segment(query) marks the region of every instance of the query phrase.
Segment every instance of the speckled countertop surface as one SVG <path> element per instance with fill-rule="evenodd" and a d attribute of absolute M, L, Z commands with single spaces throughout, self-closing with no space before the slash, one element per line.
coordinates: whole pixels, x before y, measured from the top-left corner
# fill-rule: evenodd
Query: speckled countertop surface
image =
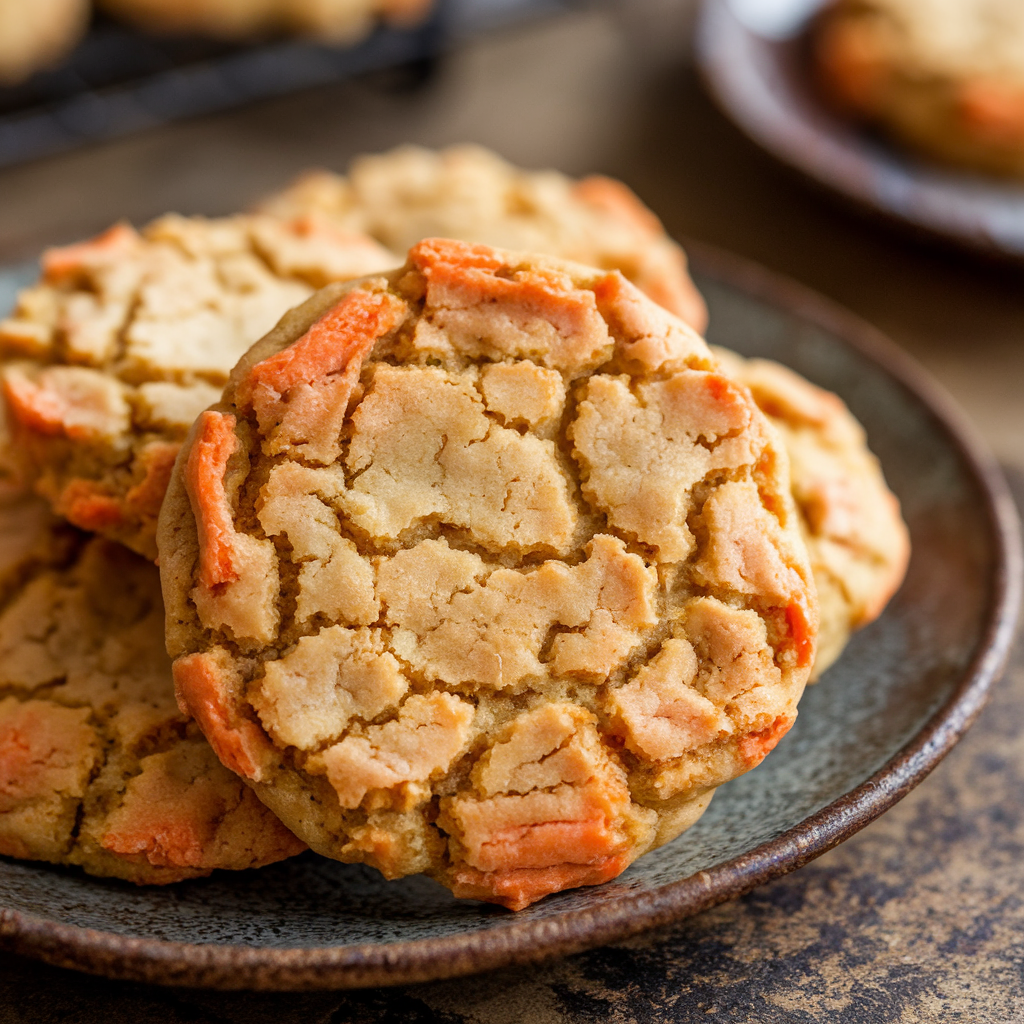
<path fill-rule="evenodd" d="M 139 221 L 166 211 L 225 213 L 243 206 L 310 163 L 342 167 L 353 153 L 413 141 L 434 145 L 470 139 L 494 146 L 521 164 L 613 173 L 628 180 L 676 232 L 711 241 L 801 280 L 878 324 L 926 365 L 967 409 L 1009 469 L 1020 502 L 1024 494 L 1024 273 L 991 267 L 905 239 L 807 188 L 753 147 L 710 106 L 687 63 L 688 0 L 633 0 L 592 8 L 488 38 L 454 53 L 431 84 L 410 94 L 363 83 L 321 89 L 215 118 L 202 119 L 0 173 L 0 263 L 31 258 L 44 244 L 83 236 L 124 215 Z M 0 957 L 0 1023 L 156 1024 L 530 1024 L 687 1021 L 874 1024 L 960 1021 L 977 1024 L 1024 1022 L 1024 645 L 1019 641 L 1008 673 L 970 734 L 917 790 L 861 834 L 794 874 L 687 922 L 636 941 L 549 964 L 413 988 L 302 996 L 161 990 L 81 976 L 10 957 Z"/>

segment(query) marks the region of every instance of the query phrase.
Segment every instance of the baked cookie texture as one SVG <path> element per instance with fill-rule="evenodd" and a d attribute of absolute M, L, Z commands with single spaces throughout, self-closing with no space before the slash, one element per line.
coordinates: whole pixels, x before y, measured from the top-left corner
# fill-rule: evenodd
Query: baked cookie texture
<path fill-rule="evenodd" d="M 25 480 L 61 515 L 79 527 L 119 541 L 150 558 L 156 558 L 155 523 L 177 449 L 197 414 L 217 399 L 234 363 L 288 309 L 328 282 L 362 275 L 402 262 L 371 239 L 305 218 L 283 221 L 263 215 L 213 219 L 166 216 L 139 232 L 121 223 L 91 241 L 45 252 L 40 283 L 21 292 L 14 314 L 0 323 L 0 378 L 11 434 L 10 452 Z"/>
<path fill-rule="evenodd" d="M 705 303 L 689 276 L 684 251 L 670 239 L 655 214 L 623 183 L 600 175 L 576 181 L 554 171 L 533 172 L 519 169 L 483 147 L 463 145 L 437 151 L 411 146 L 354 160 L 347 177 L 320 170 L 306 173 L 289 188 L 263 202 L 262 211 L 288 217 L 314 214 L 332 220 L 346 230 L 364 232 L 396 252 L 404 252 L 423 238 L 440 236 L 516 250 L 543 253 L 605 269 L 617 269 L 655 300 L 702 334 L 708 321 Z"/>
<path fill-rule="evenodd" d="M 790 461 L 792 489 L 818 594 L 820 622 L 812 681 L 837 660 L 852 632 L 877 618 L 904 579 L 910 555 L 909 533 L 901 515 L 898 500 L 887 486 L 879 462 L 868 447 L 864 429 L 837 395 L 814 385 L 793 371 L 770 360 L 744 359 L 730 352 L 714 348 L 724 370 L 751 390 L 754 400 L 780 432 Z"/>
<path fill-rule="evenodd" d="M 231 40 L 239 40 L 271 33 L 297 33 L 336 43 L 351 43 L 368 34 L 380 18 L 397 26 L 408 26 L 425 19 L 433 5 L 432 0 L 97 0 L 97 6 L 109 13 L 149 31 L 171 33 L 193 33 Z"/>
<path fill-rule="evenodd" d="M 481 147 L 461 146 L 438 152 L 412 147 L 356 160 L 347 178 L 321 171 L 305 174 L 289 189 L 265 202 L 262 209 L 280 216 L 318 215 L 349 230 L 366 232 L 399 251 L 432 234 L 545 253 L 621 271 L 650 296 L 700 331 L 706 326 L 706 307 L 686 273 L 685 258 L 650 211 L 621 183 L 596 176 L 577 183 L 560 174 L 523 172 Z M 748 363 L 732 358 L 727 370 L 751 385 L 755 399 L 783 431 L 784 440 L 800 449 L 790 453 L 794 492 L 802 515 L 816 579 L 823 594 L 816 676 L 838 657 L 851 631 L 878 615 L 903 575 L 907 557 L 906 531 L 894 500 L 866 446 L 863 432 L 841 402 L 790 372 L 773 370 L 763 361 Z M 840 497 L 849 471 L 863 488 Z"/>
<path fill-rule="evenodd" d="M 813 58 L 819 80 L 828 96 L 849 114 L 879 126 L 895 138 L 937 159 L 979 170 L 1018 177 L 1024 175 L 1024 5 L 1017 0 L 834 0 L 815 21 L 812 31 Z"/>
<path fill-rule="evenodd" d="M 198 730 L 177 709 L 163 634 L 163 612 L 157 568 L 118 544 L 88 537 L 53 519 L 38 498 L 0 507 L 0 854 L 79 866 L 92 874 L 157 885 L 205 875 L 218 868 L 239 869 L 261 866 L 300 852 L 304 847 L 216 757 Z"/>
<path fill-rule="evenodd" d="M 72 50 L 86 29 L 91 11 L 89 0 L 0 0 L 0 86 L 17 84 L 36 71 L 54 64 Z"/>
<path fill-rule="evenodd" d="M 424 871 L 460 895 L 520 908 L 554 891 L 603 882 L 698 819 L 716 786 L 757 765 L 789 729 L 814 658 L 818 610 L 780 441 L 745 389 L 723 374 L 702 339 L 614 272 L 436 238 L 415 245 L 404 267 L 387 275 L 325 288 L 291 313 L 236 366 L 221 403 L 201 415 L 180 454 L 160 519 L 158 541 L 177 694 L 220 756 L 299 837 L 328 858 L 372 864 L 390 878 Z"/>

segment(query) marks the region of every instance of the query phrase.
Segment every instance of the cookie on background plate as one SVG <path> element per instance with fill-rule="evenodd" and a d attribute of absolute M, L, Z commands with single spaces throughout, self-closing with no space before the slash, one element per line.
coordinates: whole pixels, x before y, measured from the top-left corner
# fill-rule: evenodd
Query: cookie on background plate
<path fill-rule="evenodd" d="M 715 787 L 757 765 L 791 726 L 814 659 L 817 607 L 780 439 L 744 388 L 722 374 L 702 338 L 636 290 L 621 274 L 447 239 L 416 244 L 405 267 L 386 275 L 326 288 L 291 313 L 236 366 L 222 402 L 199 417 L 180 455 L 159 521 L 160 563 L 177 694 L 220 756 L 298 836 L 326 857 L 371 864 L 391 878 L 423 871 L 461 895 L 521 908 L 553 891 L 610 880 L 641 854 L 673 838 L 700 816 Z"/>
<path fill-rule="evenodd" d="M 894 138 L 940 160 L 1002 175 L 1024 176 L 1024 5 L 1018 0 L 833 0 L 813 23 L 811 41 L 815 71 L 826 94 L 846 113 L 883 129 Z"/>
<path fill-rule="evenodd" d="M 42 502 L 32 498 L 0 508 L 0 855 L 79 866 L 91 874 L 156 885 L 209 874 L 212 870 L 258 867 L 299 853 L 304 847 L 215 756 L 197 728 L 178 711 L 163 636 L 163 612 L 157 567 L 117 544 L 87 537 L 52 518 Z"/>
<path fill-rule="evenodd" d="M 659 220 L 624 183 L 600 175 L 575 180 L 555 171 L 528 171 L 517 168 L 490 151 L 472 144 L 435 151 L 407 145 L 384 154 L 363 156 L 353 162 L 346 177 L 321 170 L 305 173 L 289 188 L 265 200 L 259 209 L 281 216 L 315 215 L 327 218 L 346 230 L 364 232 L 396 252 L 403 252 L 425 237 L 440 236 L 516 250 L 543 253 L 601 268 L 619 270 L 639 288 L 702 334 L 707 324 L 707 309 L 689 275 L 684 252 L 666 233 Z"/>
<path fill-rule="evenodd" d="M 741 358 L 716 346 L 715 352 L 727 372 L 750 388 L 755 401 L 781 433 L 790 460 L 792 491 L 800 517 L 819 599 L 820 613 L 817 654 L 812 681 L 838 659 L 852 632 L 877 618 L 901 583 L 906 572 L 910 551 L 909 533 L 900 513 L 899 503 L 886 484 L 879 462 L 868 447 L 864 429 L 837 395 L 816 386 L 789 369 L 773 361 Z"/>
<path fill-rule="evenodd" d="M 44 253 L 40 283 L 21 292 L 14 313 L 0 324 L 0 375 L 11 431 L 11 453 L 34 490 L 48 500 L 56 512 L 78 526 L 119 541 L 154 559 L 156 519 L 177 449 L 196 416 L 218 398 L 232 366 L 289 309 L 322 285 L 397 265 L 401 261 L 371 239 L 305 218 L 284 221 L 264 216 L 206 219 L 169 216 L 156 220 L 140 232 L 119 224 L 93 240 Z"/>

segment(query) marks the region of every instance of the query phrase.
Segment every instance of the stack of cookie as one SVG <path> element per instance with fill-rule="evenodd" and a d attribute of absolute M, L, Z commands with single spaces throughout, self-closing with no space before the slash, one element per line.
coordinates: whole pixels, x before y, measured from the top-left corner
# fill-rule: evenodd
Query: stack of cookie
<path fill-rule="evenodd" d="M 903 577 L 907 532 L 859 426 L 840 401 L 779 366 L 711 351 L 696 331 L 706 316 L 680 250 L 636 197 L 618 182 L 522 172 L 475 147 L 441 152 L 407 149 L 357 162 L 350 176 L 309 175 L 254 214 L 219 220 L 163 218 L 139 233 L 120 225 L 94 240 L 45 254 L 42 277 L 0 327 L 3 389 L 11 432 L 0 583 L 0 851 L 140 882 L 174 881 L 222 868 L 257 867 L 309 847 L 325 857 L 372 864 L 389 877 L 425 872 L 459 895 L 520 908 L 556 890 L 603 882 L 698 819 L 717 786 L 758 764 L 792 725 L 805 682 L 839 653 L 851 630 L 877 615 Z"/>

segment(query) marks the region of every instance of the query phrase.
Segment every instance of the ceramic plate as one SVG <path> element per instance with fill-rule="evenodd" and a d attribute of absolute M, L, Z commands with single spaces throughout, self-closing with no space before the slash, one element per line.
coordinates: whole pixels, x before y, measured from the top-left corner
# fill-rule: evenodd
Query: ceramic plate
<path fill-rule="evenodd" d="M 918 369 L 873 330 L 814 296 L 746 264 L 697 249 L 694 266 L 712 314 L 711 341 L 748 353 L 776 358 L 843 396 L 864 424 L 909 522 L 914 548 L 907 582 L 879 621 L 856 635 L 840 661 L 806 694 L 795 727 L 759 769 L 723 787 L 697 826 L 603 886 L 557 894 L 517 914 L 455 898 L 425 877 L 388 883 L 370 869 L 320 859 L 310 854 L 266 869 L 151 889 L 90 878 L 76 871 L 0 858 L 0 946 L 54 963 L 123 978 L 214 987 L 312 988 L 376 985 L 433 979 L 580 950 L 698 912 L 799 866 L 856 832 L 921 781 L 968 727 L 1001 667 L 1011 641 L 1018 597 L 1020 561 L 1015 513 L 999 471 Z M 10 273 L 0 285 L 13 289 Z"/>
<path fill-rule="evenodd" d="M 817 98 L 808 73 L 804 36 L 807 20 L 822 0 L 705 0 L 697 33 L 697 59 L 708 88 L 725 113 L 759 145 L 819 184 L 908 227 L 1005 259 L 1024 262 L 1024 185 L 932 164 L 832 115 Z"/>

